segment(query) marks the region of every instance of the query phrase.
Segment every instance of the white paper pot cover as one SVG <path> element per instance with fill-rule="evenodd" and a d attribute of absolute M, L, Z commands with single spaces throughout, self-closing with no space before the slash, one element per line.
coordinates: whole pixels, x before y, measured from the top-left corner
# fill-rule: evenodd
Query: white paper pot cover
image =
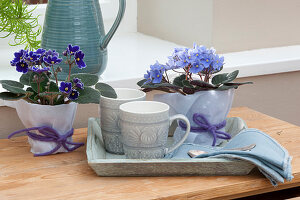
<path fill-rule="evenodd" d="M 186 115 L 189 120 L 190 120 L 191 126 L 198 126 L 193 120 L 193 116 L 195 113 L 199 113 L 205 116 L 206 119 L 212 124 L 219 124 L 225 120 L 231 108 L 234 95 L 234 88 L 229 90 L 221 91 L 216 90 L 202 91 L 196 93 L 192 95 L 187 95 L 185 96 L 178 93 L 159 94 L 154 96 L 154 100 L 166 103 L 170 106 L 170 115 L 180 114 Z M 185 143 L 194 143 L 204 145 L 212 145 L 213 137 L 211 133 L 209 132 L 196 133 L 191 131 Z M 185 134 L 181 127 L 177 127 L 174 137 L 178 140 Z M 220 144 L 221 139 L 217 139 L 216 145 Z M 225 127 L 219 130 L 225 132 Z"/>
<path fill-rule="evenodd" d="M 77 108 L 77 103 L 64 104 L 55 106 L 34 104 L 29 103 L 24 100 L 21 100 L 16 103 L 16 107 L 17 113 L 24 126 L 27 128 L 35 127 L 46 126 L 50 127 L 54 129 L 61 135 L 65 134 L 72 129 L 73 124 Z M 54 149 L 58 145 L 54 142 L 47 142 L 34 140 L 28 137 L 28 141 L 31 146 L 31 152 L 35 154 L 39 154 L 43 153 L 48 152 Z M 55 153 L 64 152 L 68 152 L 64 147 L 60 147 Z M 72 137 L 68 137 L 68 141 L 72 141 Z M 39 134 L 38 131 L 34 133 Z"/>

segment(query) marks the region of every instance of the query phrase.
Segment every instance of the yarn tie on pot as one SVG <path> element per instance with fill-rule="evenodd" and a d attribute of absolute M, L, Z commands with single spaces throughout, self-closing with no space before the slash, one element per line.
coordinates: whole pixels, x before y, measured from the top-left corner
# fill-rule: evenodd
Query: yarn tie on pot
<path fill-rule="evenodd" d="M 34 156 L 44 156 L 52 154 L 58 150 L 63 146 L 68 152 L 74 151 L 76 149 L 84 145 L 84 143 L 77 143 L 66 140 L 73 135 L 74 130 L 73 128 L 65 134 L 61 135 L 54 129 L 50 127 L 44 126 L 40 126 L 42 127 L 34 127 L 26 129 L 24 129 L 11 133 L 8 137 L 9 140 L 12 137 L 17 134 L 24 133 L 29 137 L 34 140 L 46 142 L 54 142 L 58 145 L 57 146 L 51 150 L 47 152 L 38 154 L 34 154 Z M 37 134 L 30 131 L 37 131 L 41 134 Z M 74 147 L 69 147 L 68 145 L 72 145 Z"/>
<path fill-rule="evenodd" d="M 192 126 L 190 131 L 199 134 L 201 134 L 203 132 L 207 132 L 211 133 L 213 137 L 213 141 L 212 146 L 215 146 L 217 138 L 224 139 L 231 139 L 231 135 L 225 132 L 219 130 L 223 128 L 226 126 L 226 120 L 218 124 L 211 124 L 204 115 L 199 113 L 195 113 L 193 116 L 193 121 L 199 126 Z M 181 121 L 179 121 L 179 126 L 183 129 L 185 130 L 186 128 L 186 124 Z M 200 135 L 198 135 L 195 139 L 196 142 L 199 138 L 200 140 Z"/>

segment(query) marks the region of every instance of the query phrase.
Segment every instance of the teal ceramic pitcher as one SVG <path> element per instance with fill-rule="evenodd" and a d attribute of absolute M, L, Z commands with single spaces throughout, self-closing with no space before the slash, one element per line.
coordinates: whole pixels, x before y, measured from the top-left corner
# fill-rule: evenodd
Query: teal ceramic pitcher
<path fill-rule="evenodd" d="M 88 73 L 100 75 L 104 72 L 107 64 L 107 46 L 117 29 L 124 15 L 126 4 L 126 0 L 119 0 L 119 11 L 115 21 L 109 32 L 105 35 L 103 20 L 99 2 L 99 0 L 49 0 L 47 7 L 44 24 L 42 38 L 42 48 L 47 49 L 54 49 L 61 54 L 67 48 L 68 44 L 79 45 L 81 49 L 85 54 L 84 60 L 86 63 L 87 67 L 82 71 L 76 67 L 72 68 L 72 73 Z M 68 66 L 65 64 L 61 64 L 62 72 L 58 74 L 60 80 L 65 80 L 68 74 Z"/>

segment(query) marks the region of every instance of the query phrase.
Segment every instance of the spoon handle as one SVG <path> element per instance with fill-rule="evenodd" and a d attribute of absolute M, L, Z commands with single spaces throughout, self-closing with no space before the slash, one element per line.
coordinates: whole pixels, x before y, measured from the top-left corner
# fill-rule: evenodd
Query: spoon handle
<path fill-rule="evenodd" d="M 222 151 L 248 151 L 256 147 L 256 144 L 252 144 L 244 147 L 235 148 L 231 149 L 225 149 Z M 193 158 L 202 154 L 206 154 L 207 152 L 199 150 L 190 150 L 188 153 L 189 156 Z"/>

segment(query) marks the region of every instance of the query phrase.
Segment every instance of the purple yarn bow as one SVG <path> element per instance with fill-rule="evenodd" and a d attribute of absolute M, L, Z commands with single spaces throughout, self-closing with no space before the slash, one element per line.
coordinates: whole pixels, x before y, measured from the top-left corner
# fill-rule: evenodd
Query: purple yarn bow
<path fill-rule="evenodd" d="M 67 141 L 67 139 L 73 135 L 74 128 L 73 130 L 73 128 L 65 134 L 64 135 L 60 135 L 56 130 L 50 127 L 44 126 L 40 126 L 42 127 L 34 127 L 26 129 L 24 129 L 11 133 L 8 137 L 9 140 L 12 137 L 17 134 L 23 133 L 25 132 L 27 136 L 34 140 L 46 142 L 54 142 L 58 145 L 50 151 L 44 153 L 38 154 L 34 154 L 34 156 L 44 156 L 52 154 L 58 150 L 62 146 L 69 152 L 74 150 L 84 145 L 84 143 L 78 143 Z M 34 133 L 33 133 L 29 131 L 33 131 L 34 130 L 38 130 L 41 135 Z M 73 145 L 73 147 L 68 147 L 68 145 Z"/>
<path fill-rule="evenodd" d="M 217 138 L 224 139 L 231 139 L 231 137 L 228 133 L 220 131 L 218 130 L 225 127 L 226 125 L 226 120 L 218 124 L 210 124 L 208 120 L 207 120 L 205 116 L 199 113 L 195 113 L 193 116 L 193 121 L 199 126 L 197 127 L 191 127 L 191 132 L 201 133 L 202 132 L 208 132 L 212 134 L 214 139 L 213 140 L 212 146 L 215 146 Z M 184 129 L 186 129 L 186 124 L 181 121 L 180 120 L 179 125 L 180 127 Z M 198 138 L 199 140 L 200 135 L 199 135 L 195 138 L 195 142 Z"/>

